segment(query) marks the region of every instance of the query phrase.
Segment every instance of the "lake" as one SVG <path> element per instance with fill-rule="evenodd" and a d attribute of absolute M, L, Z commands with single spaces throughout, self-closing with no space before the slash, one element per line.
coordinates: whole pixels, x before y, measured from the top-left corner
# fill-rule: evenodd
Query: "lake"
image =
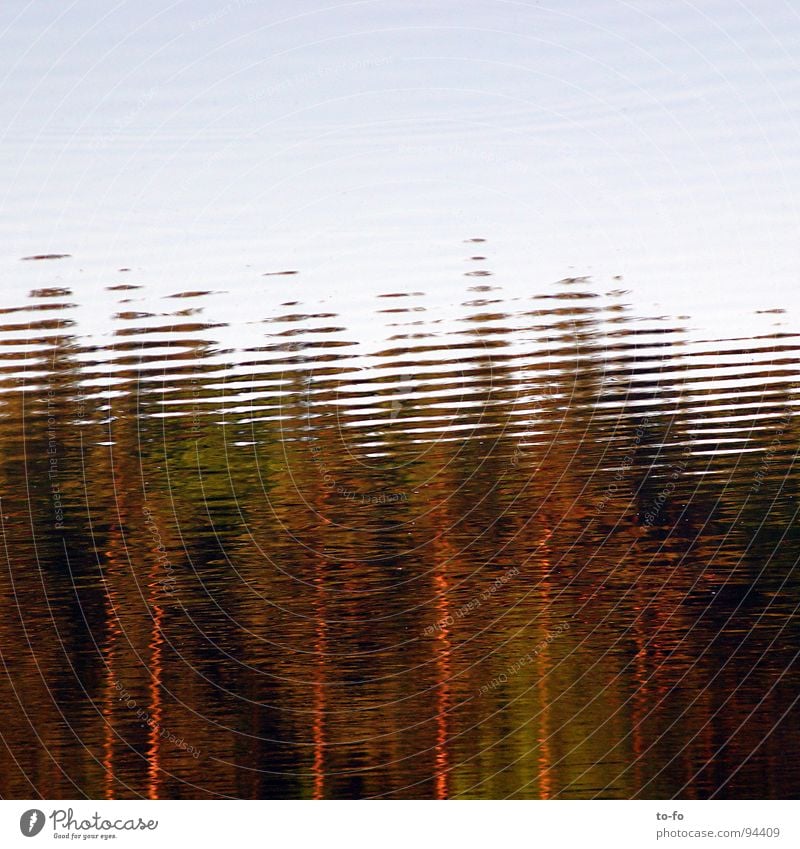
<path fill-rule="evenodd" d="M 241 3 L 116 7 L 100 18 L 81 3 L 53 17 L 15 2 L 2 15 L 7 62 L 0 270 L 0 647 L 0 791 L 5 798 L 532 798 L 796 798 L 800 791 L 800 642 L 798 554 L 800 335 L 797 295 L 796 14 L 770 3 L 762 18 L 716 3 L 708 14 L 658 3 L 565 4 L 558 10 L 515 4 L 358 3 L 333 7 Z"/>

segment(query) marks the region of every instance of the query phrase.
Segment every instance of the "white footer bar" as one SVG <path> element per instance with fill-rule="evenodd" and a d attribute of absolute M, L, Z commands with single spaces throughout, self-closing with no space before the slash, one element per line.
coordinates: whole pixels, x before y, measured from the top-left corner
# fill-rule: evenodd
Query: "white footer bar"
<path fill-rule="evenodd" d="M 376 849 L 414 849 L 527 847 L 612 847 L 616 849 L 677 846 L 758 847 L 800 847 L 800 801 L 482 801 L 436 802 L 427 801 L 321 802 L 295 801 L 0 801 L 0 847 L 56 844 L 158 847 L 221 846 L 226 847 L 347 847 Z"/>

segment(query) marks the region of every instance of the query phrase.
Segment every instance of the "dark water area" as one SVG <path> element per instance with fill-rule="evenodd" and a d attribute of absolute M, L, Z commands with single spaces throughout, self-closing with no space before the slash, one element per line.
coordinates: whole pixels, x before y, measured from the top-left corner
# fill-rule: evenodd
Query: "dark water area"
<path fill-rule="evenodd" d="M 512 298 L 492 279 L 465 278 L 463 301 L 446 316 L 416 286 L 371 297 L 366 323 L 389 330 L 373 345 L 331 297 L 320 303 L 291 302 L 290 277 L 275 276 L 261 299 L 239 305 L 246 338 L 218 311 L 226 295 L 177 287 L 165 299 L 129 274 L 105 291 L 116 303 L 99 334 L 84 333 L 76 314 L 82 298 L 74 288 L 6 289 L 0 302 L 1 692 L 0 794 L 14 798 L 597 798 L 780 798 L 800 795 L 798 468 L 800 337 L 778 321 L 748 338 L 705 331 L 688 317 L 643 314 L 625 280 L 567 279 Z"/>

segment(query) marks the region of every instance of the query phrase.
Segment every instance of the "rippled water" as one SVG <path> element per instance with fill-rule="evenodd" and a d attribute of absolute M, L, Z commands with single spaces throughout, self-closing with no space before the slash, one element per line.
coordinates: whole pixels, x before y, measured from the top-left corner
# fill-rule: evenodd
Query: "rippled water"
<path fill-rule="evenodd" d="M 0 797 L 588 798 L 793 797 L 800 795 L 797 463 L 800 372 L 797 229 L 800 18 L 792 3 L 565 0 L 557 4 L 438 0 L 161 2 L 44 4 L 5 0 L 0 9 L 0 526 Z"/>
<path fill-rule="evenodd" d="M 300 297 L 303 274 L 259 277 L 254 298 L 148 282 L 136 271 L 111 271 L 102 292 L 58 283 L 71 259 L 28 261 L 18 273 L 52 279 L 48 287 L 16 286 L 3 292 L 0 358 L 0 484 L 2 527 L 2 787 L 10 797 L 495 797 L 572 798 L 796 796 L 800 791 L 797 535 L 799 336 L 791 319 L 766 302 L 748 338 L 711 332 L 689 315 L 649 314 L 628 279 L 570 278 L 508 292 L 485 259 L 490 246 L 465 235 L 459 246 L 466 271 L 460 296 L 445 303 L 418 284 L 365 288 L 357 318 L 332 294 Z M 78 316 L 89 306 L 103 321 L 90 331 Z"/>

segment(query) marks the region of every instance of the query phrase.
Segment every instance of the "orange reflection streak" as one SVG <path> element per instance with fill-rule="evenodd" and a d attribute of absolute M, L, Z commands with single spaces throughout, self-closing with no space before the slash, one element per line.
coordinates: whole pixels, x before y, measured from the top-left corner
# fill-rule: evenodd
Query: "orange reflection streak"
<path fill-rule="evenodd" d="M 447 748 L 448 732 L 448 712 L 451 700 L 449 683 L 451 675 L 450 657 L 451 653 L 450 628 L 447 623 L 450 619 L 450 606 L 448 596 L 447 565 L 452 555 L 450 546 L 439 537 L 434 542 L 434 553 L 437 563 L 437 572 L 434 576 L 434 588 L 437 599 L 437 622 L 441 624 L 436 637 L 438 647 L 436 665 L 438 682 L 437 699 L 435 760 L 434 768 L 435 780 L 435 795 L 437 799 L 446 799 L 449 795 L 448 779 L 449 761 Z"/>
<path fill-rule="evenodd" d="M 163 636 L 161 628 L 163 617 L 163 609 L 158 602 L 158 560 L 151 571 L 150 594 L 149 604 L 153 612 L 153 623 L 149 645 L 150 653 L 150 670 L 149 703 L 150 727 L 147 752 L 148 770 L 148 798 L 158 800 L 161 768 L 160 761 L 160 736 L 162 715 L 161 686 L 163 669 L 162 664 Z"/>
<path fill-rule="evenodd" d="M 538 735 L 538 761 L 537 761 L 540 799 L 549 799 L 553 796 L 552 755 L 549 737 L 550 717 L 550 708 L 549 701 L 550 695 L 547 677 L 548 668 L 550 663 L 546 647 L 537 656 L 536 670 L 541 696 L 540 719 Z M 551 567 L 547 542 L 553 532 L 546 530 L 545 535 L 541 543 L 542 554 L 540 562 L 541 566 L 541 576 L 542 602 L 546 609 L 550 595 L 550 587 L 547 577 Z"/>
<path fill-rule="evenodd" d="M 102 763 L 104 771 L 104 798 L 109 799 L 114 799 L 114 740 L 116 736 L 113 723 L 116 685 L 114 668 L 117 640 L 121 631 L 119 625 L 110 587 L 108 581 L 108 575 L 103 575 L 106 592 L 105 616 L 109 631 L 103 650 L 106 671 L 104 692 L 102 706 L 102 713 L 104 720 L 104 738 Z M 113 563 L 115 558 L 112 550 L 106 553 L 109 562 Z"/>
<path fill-rule="evenodd" d="M 312 723 L 313 757 L 312 769 L 313 781 L 312 799 L 323 800 L 325 789 L 325 713 L 326 709 L 325 678 L 325 668 L 328 636 L 327 631 L 325 595 L 325 563 L 321 558 L 317 565 L 314 580 L 316 587 L 314 606 L 315 631 L 314 648 L 315 665 L 313 694 L 313 719 Z M 326 517 L 327 499 L 327 491 L 321 489 L 315 501 L 315 509 L 324 533 L 325 527 L 331 521 Z"/>
<path fill-rule="evenodd" d="M 314 699 L 312 731 L 313 735 L 313 799 L 324 799 L 324 768 L 325 726 L 324 719 L 326 706 L 324 672 L 327 649 L 327 625 L 325 619 L 324 588 L 324 576 L 320 564 L 315 579 L 316 586 L 315 635 L 314 650 L 315 656 Z"/>

